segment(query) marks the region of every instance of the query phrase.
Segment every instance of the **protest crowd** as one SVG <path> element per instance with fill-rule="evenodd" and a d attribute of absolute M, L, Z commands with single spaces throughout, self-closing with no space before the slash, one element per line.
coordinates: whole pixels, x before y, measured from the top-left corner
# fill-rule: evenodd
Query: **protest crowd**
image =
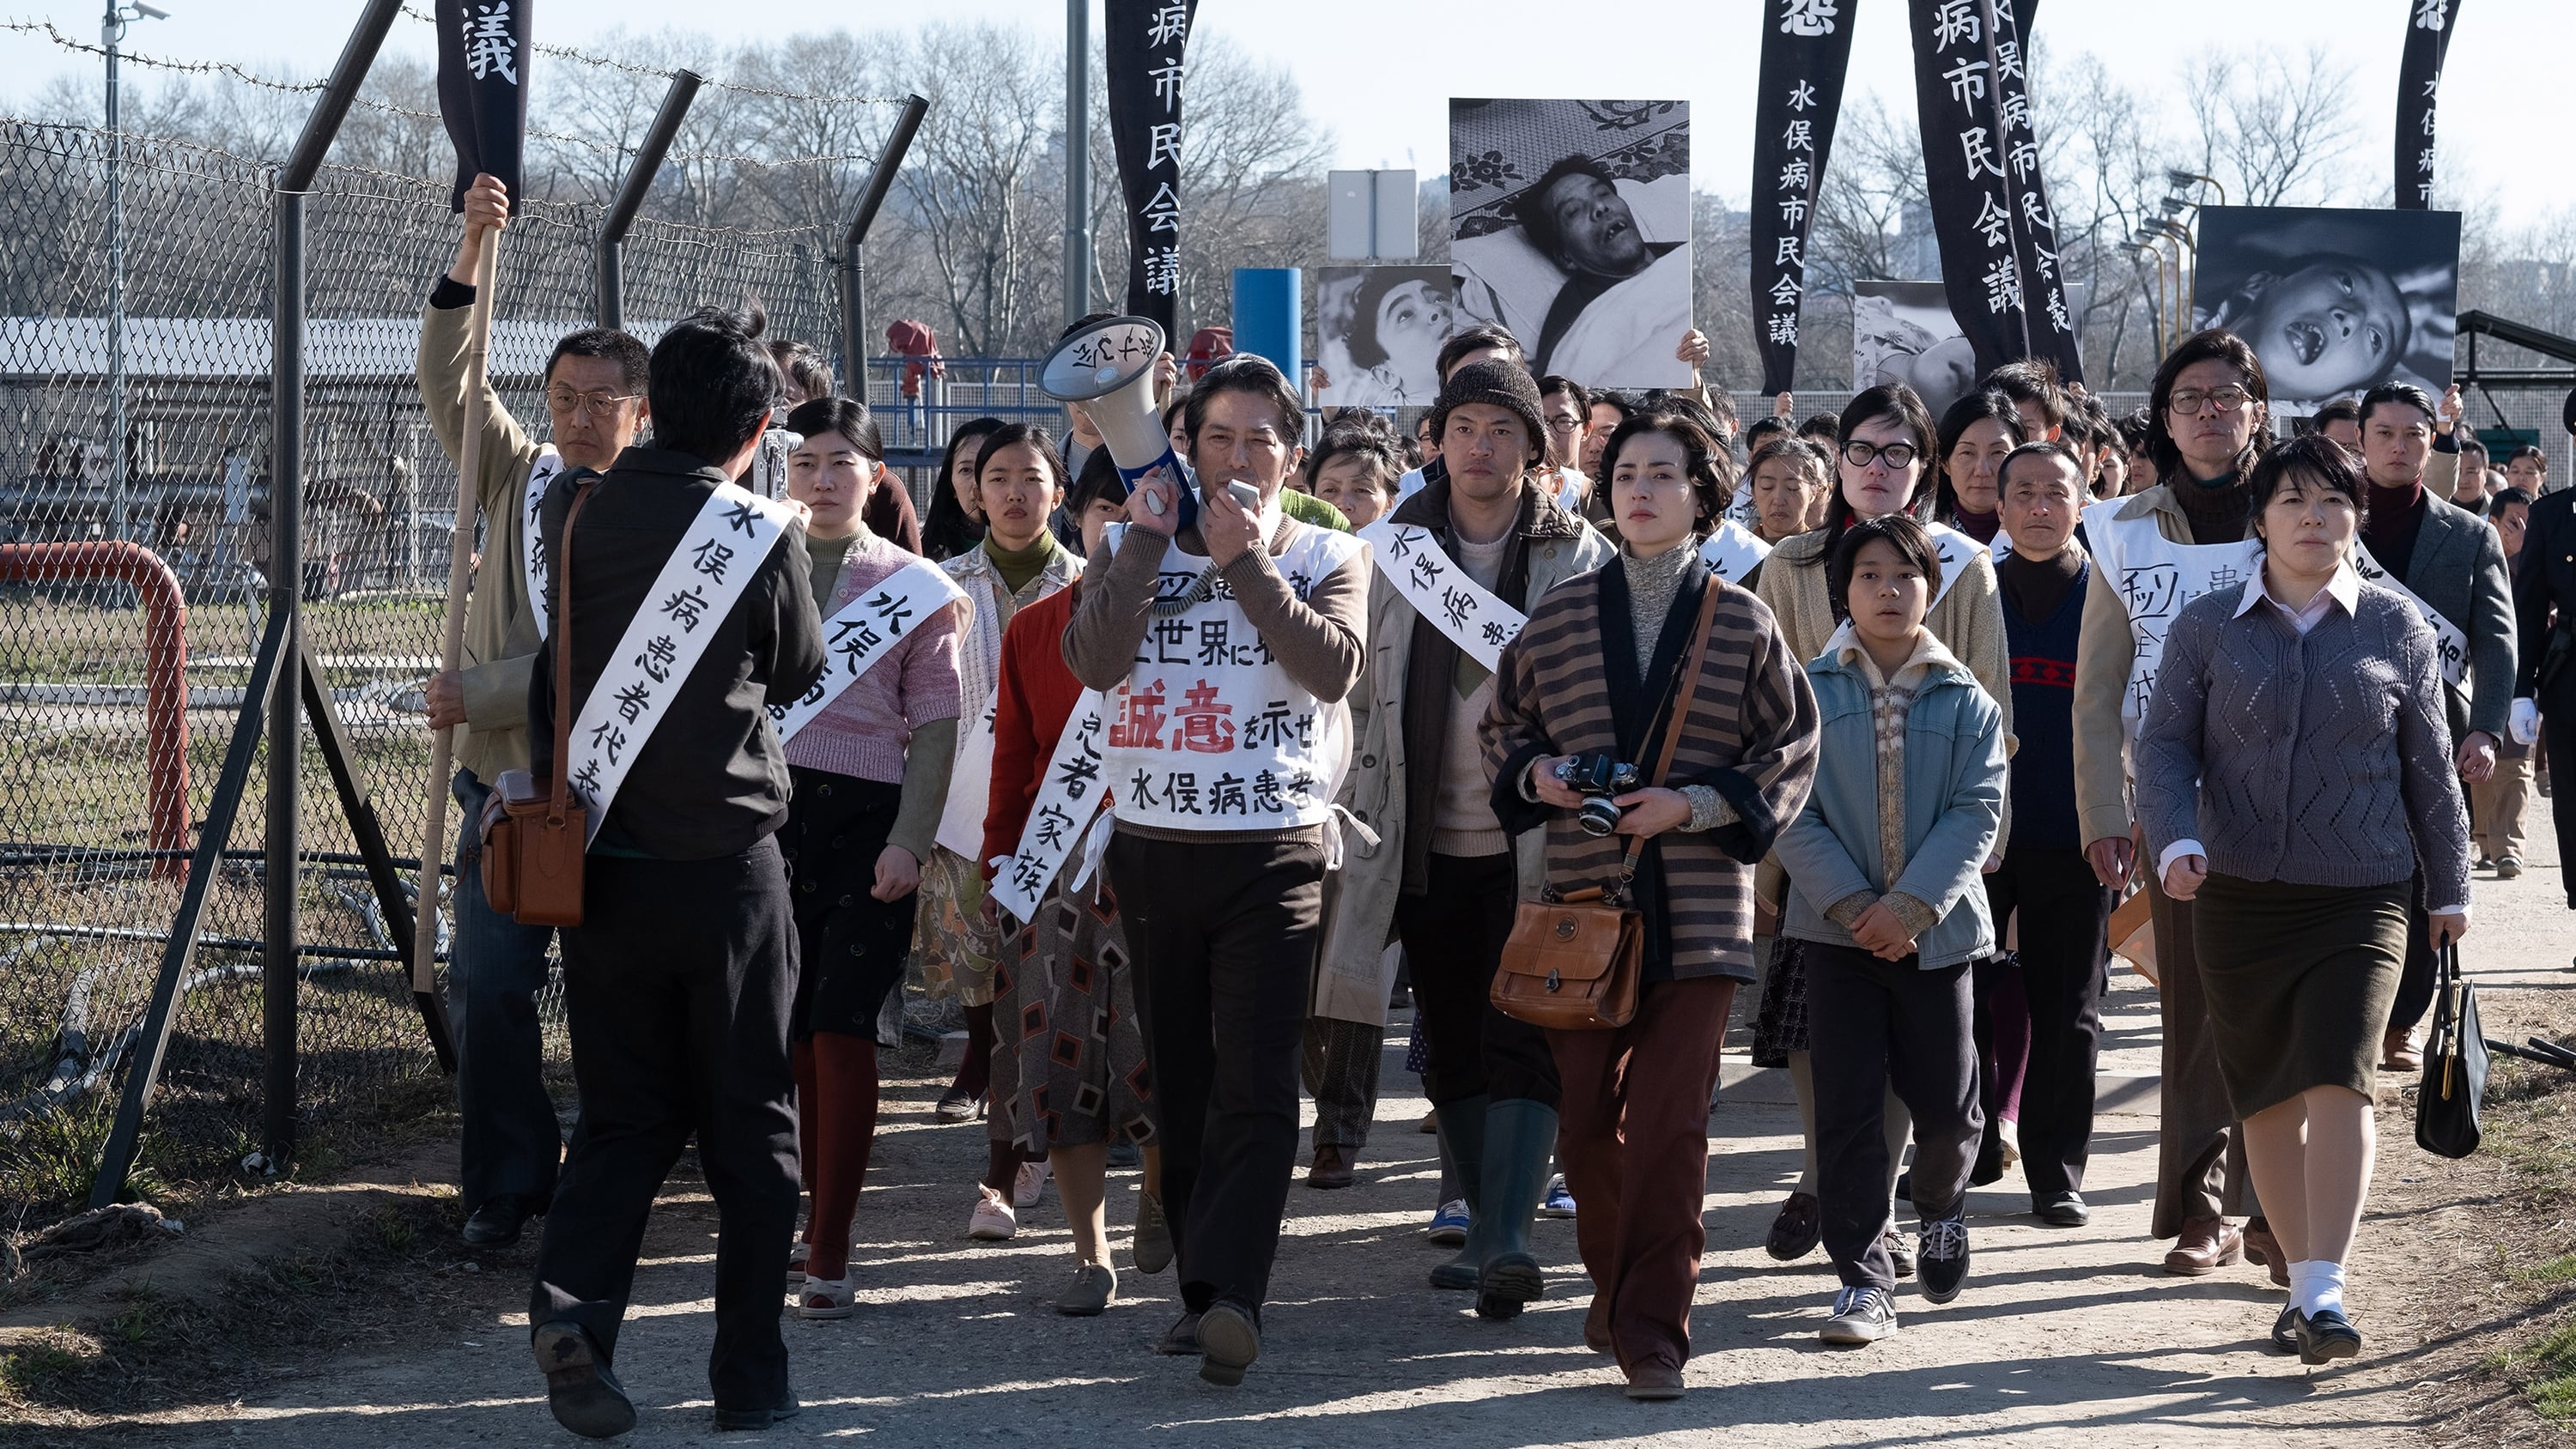
<path fill-rule="evenodd" d="M 2364 1350 L 2347 1298 L 2382 1074 L 2415 1070 L 2442 953 L 2471 930 L 2472 870 L 2518 875 L 2535 768 L 2576 756 L 2576 490 L 2549 490 L 2538 452 L 2491 471 L 2449 397 L 2388 381 L 2291 430 L 2251 345 L 2215 328 L 2174 345 L 2141 412 L 2118 418 L 2043 361 L 1995 368 L 1937 416 L 1901 382 L 1804 419 L 1789 393 L 1748 424 L 1709 386 L 1627 391 L 1533 368 L 1522 338 L 1491 324 L 1451 334 L 1420 420 L 1308 407 L 1298 382 L 1254 354 L 1149 372 L 1166 461 L 1114 458 L 1095 417 L 960 424 L 918 511 L 863 404 L 753 309 L 696 311 L 646 345 L 610 328 L 566 334 L 545 367 L 545 427 L 468 396 L 464 322 L 511 197 L 487 176 L 465 195 L 462 247 L 425 307 L 418 375 L 437 430 L 490 517 L 459 668 L 432 683 L 432 724 L 459 727 L 455 992 L 468 1242 L 491 1247 L 539 1231 L 529 1331 L 556 1418 L 591 1437 L 634 1426 L 616 1350 L 653 1197 L 691 1139 L 721 1219 L 710 1374 L 716 1427 L 759 1429 L 798 1411 L 782 1320 L 864 1315 L 852 1265 L 879 1105 L 879 1022 L 907 983 L 962 1010 L 969 1046 L 936 1120 L 986 1140 L 982 1177 L 954 1185 L 959 1234 L 1006 1241 L 1052 1184 L 1074 1244 L 1053 1308 L 1099 1316 L 1130 1274 L 1174 1273 L 1182 1311 L 1154 1347 L 1226 1386 L 1255 1371 L 1291 1187 L 1346 1188 L 1369 1146 L 1391 1002 L 1407 1002 L 1443 1170 L 1425 1231 L 1456 1250 L 1427 1274 L 1500 1332 L 1561 1283 L 1530 1250 L 1536 1217 L 1573 1217 L 1591 1303 L 1581 1334 L 1638 1401 L 1683 1395 L 1720 1056 L 1731 1018 L 1795 1086 L 1805 1157 L 1763 1244 L 1782 1263 L 1824 1258 L 1812 1322 L 1826 1344 L 1870 1345 L 1976 1285 L 1968 1190 L 2020 1173 L 2038 1223 L 2080 1227 L 2114 911 L 2143 892 L 2164 1062 L 2151 1258 L 2187 1277 L 2253 1264 L 2277 1287 L 2271 1348 L 2319 1364 Z M 485 895 L 486 820 L 516 822 L 526 852 L 568 777 L 590 809 L 577 926 L 530 925 Z M 535 997 L 558 939 L 580 1108 L 568 1153 L 544 1087 Z M 793 439 L 781 498 L 739 486 L 778 427 Z M 2559 813 L 2560 858 L 2576 906 L 2576 817 Z M 1142 1167 L 1132 1207 L 1107 1191 L 1111 1164 Z"/>

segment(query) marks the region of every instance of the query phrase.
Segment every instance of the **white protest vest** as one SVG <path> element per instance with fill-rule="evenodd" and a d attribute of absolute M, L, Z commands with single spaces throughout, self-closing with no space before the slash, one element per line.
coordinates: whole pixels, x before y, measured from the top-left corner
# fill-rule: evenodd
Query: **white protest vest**
<path fill-rule="evenodd" d="M 1418 525 L 1396 523 L 1384 516 L 1356 535 L 1370 546 L 1377 572 L 1419 614 L 1490 673 L 1497 671 L 1501 653 L 1527 622 L 1524 614 L 1482 587 L 1440 547 L 1430 530 Z"/>
<path fill-rule="evenodd" d="M 1102 691 L 1086 690 L 1077 701 L 1053 752 L 1014 853 L 997 861 L 989 892 L 999 908 L 1018 921 L 1031 921 L 1049 886 L 1083 838 L 1106 797 L 1104 741 L 1111 705 Z"/>
<path fill-rule="evenodd" d="M 594 840 L 628 771 L 706 649 L 707 642 L 738 602 L 793 517 L 789 505 L 760 497 L 732 482 L 720 483 L 689 525 L 628 625 L 571 727 L 567 759 L 555 762 L 587 808 L 588 833 Z"/>
<path fill-rule="evenodd" d="M 1557 486 L 1554 498 L 1561 510 L 1579 516 L 1582 510 L 1583 495 L 1587 479 L 1577 469 L 1561 467 L 1556 470 Z"/>
<path fill-rule="evenodd" d="M 1744 578 L 1767 558 L 1772 546 L 1732 519 L 1721 522 L 1700 545 L 1699 557 L 1716 577 L 1730 583 L 1741 584 Z"/>
<path fill-rule="evenodd" d="M 1931 602 L 1938 603 L 1965 572 L 1974 558 L 1986 551 L 1986 545 L 1981 544 L 1971 536 L 1945 524 L 1932 522 L 1925 525 L 1939 553 L 1942 577 Z"/>
<path fill-rule="evenodd" d="M 563 459 L 552 444 L 545 444 L 534 461 L 523 489 L 521 548 L 523 576 L 538 638 L 547 638 L 551 623 L 546 604 L 551 586 L 550 569 L 541 532 L 541 514 L 546 493 L 563 468 Z"/>
<path fill-rule="evenodd" d="M 913 626 L 964 595 L 939 565 L 917 558 L 851 600 L 822 623 L 827 666 L 807 692 L 789 704 L 768 706 L 782 744 L 791 739 L 879 661 Z"/>
<path fill-rule="evenodd" d="M 2119 592 L 2131 627 L 2134 655 L 2121 709 L 2124 738 L 2134 741 L 2153 692 L 2165 635 L 2185 604 L 2208 593 L 2252 580 L 2259 565 L 2261 545 L 2253 539 L 2218 545 L 2179 544 L 2163 537 L 2151 512 L 2125 522 L 2114 519 L 2128 497 L 2100 501 L 2085 508 L 2083 527 L 2104 579 Z"/>
<path fill-rule="evenodd" d="M 2468 694 L 2469 642 L 2465 633 L 2432 608 L 2404 583 L 2379 565 L 2362 541 L 2356 536 L 2351 562 L 2359 577 L 2397 592 L 2411 603 L 2432 629 L 2437 639 L 2437 655 L 2442 674 L 2451 687 Z"/>
<path fill-rule="evenodd" d="M 1106 755 L 1117 821 L 1180 831 L 1274 830 L 1322 825 L 1332 816 L 1332 797 L 1349 759 L 1351 730 L 1345 703 L 1319 701 L 1286 674 L 1220 577 L 1204 599 L 1175 614 L 1153 616 L 1127 681 L 1112 695 Z M 1369 545 L 1359 537 L 1301 525 L 1273 565 L 1300 599 Z M 1175 549 L 1166 554 L 1155 597 L 1174 602 L 1192 595 L 1206 562 Z M 1123 539 L 1123 527 L 1108 535 L 1113 552 Z"/>

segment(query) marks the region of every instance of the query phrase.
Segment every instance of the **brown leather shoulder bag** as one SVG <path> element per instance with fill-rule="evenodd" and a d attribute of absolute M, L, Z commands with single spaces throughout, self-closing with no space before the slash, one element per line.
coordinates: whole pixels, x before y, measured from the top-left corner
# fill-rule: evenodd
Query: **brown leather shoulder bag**
<path fill-rule="evenodd" d="M 593 478 L 580 483 L 566 516 L 557 549 L 552 701 L 554 777 L 549 788 L 523 769 L 502 772 L 481 816 L 483 886 L 489 906 L 527 925 L 574 927 L 582 925 L 584 865 L 587 836 L 586 807 L 570 798 L 563 763 L 567 758 L 574 705 L 571 683 L 572 613 L 570 602 L 573 524 L 597 485 Z"/>
<path fill-rule="evenodd" d="M 1628 894 L 1646 837 L 1632 835 L 1616 882 L 1520 905 L 1489 993 L 1490 1004 L 1505 1014 L 1540 1027 L 1562 1030 L 1611 1029 L 1626 1025 L 1637 1011 L 1642 982 L 1645 922 L 1628 903 Z M 1705 591 L 1688 662 L 1667 705 L 1672 715 L 1649 785 L 1660 786 L 1667 777 L 1702 676 L 1713 615 L 1724 582 L 1712 577 Z"/>

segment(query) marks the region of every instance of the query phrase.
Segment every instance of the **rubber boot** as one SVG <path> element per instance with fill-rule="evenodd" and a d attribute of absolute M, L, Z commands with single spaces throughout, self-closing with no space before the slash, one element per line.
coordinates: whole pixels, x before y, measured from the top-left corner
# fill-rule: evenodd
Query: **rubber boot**
<path fill-rule="evenodd" d="M 1479 1242 L 1484 1215 L 1480 1209 L 1483 1168 L 1488 1127 L 1489 1098 L 1482 1094 L 1435 1107 L 1441 1138 L 1448 1151 L 1470 1209 L 1471 1223 L 1468 1241 L 1456 1256 L 1434 1267 L 1428 1276 L 1431 1286 L 1442 1289 L 1471 1290 L 1478 1288 L 1480 1266 L 1483 1260 Z"/>
<path fill-rule="evenodd" d="M 1536 1101 L 1510 1099 L 1493 1103 L 1487 1113 L 1480 1212 L 1471 1233 L 1467 1251 L 1482 1253 L 1476 1312 L 1487 1319 L 1508 1319 L 1518 1315 L 1526 1304 L 1544 1296 L 1544 1276 L 1529 1249 L 1533 1220 L 1550 1176 L 1549 1167 L 1558 1137 L 1558 1112 Z"/>

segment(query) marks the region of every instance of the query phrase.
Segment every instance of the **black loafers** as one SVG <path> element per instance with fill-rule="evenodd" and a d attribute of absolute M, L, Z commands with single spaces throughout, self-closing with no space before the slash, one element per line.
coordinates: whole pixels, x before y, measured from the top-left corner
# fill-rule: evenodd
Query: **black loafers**
<path fill-rule="evenodd" d="M 471 1214 L 461 1230 L 461 1237 L 467 1245 L 479 1248 L 500 1248 L 515 1244 L 522 1235 L 527 1220 L 543 1210 L 525 1197 L 513 1193 L 490 1198 Z"/>
<path fill-rule="evenodd" d="M 2325 1309 L 2313 1315 L 2299 1314 L 2294 1321 L 2295 1334 L 2301 1363 L 2318 1366 L 2333 1360 L 2356 1357 L 2363 1342 L 2357 1330 L 2338 1309 Z"/>
<path fill-rule="evenodd" d="M 539 1325 L 532 1333 L 531 1348 L 537 1363 L 546 1376 L 550 1411 L 563 1427 L 583 1437 L 606 1439 L 630 1432 L 637 1422 L 634 1407 L 587 1333 L 575 1323 L 558 1320 Z"/>
<path fill-rule="evenodd" d="M 2269 1340 L 2273 1350 L 2283 1355 L 2299 1353 L 2299 1344 L 2297 1332 L 2297 1310 L 2294 1304 L 2285 1304 L 2270 1331 Z"/>
<path fill-rule="evenodd" d="M 2078 1193 L 2070 1190 L 2040 1195 L 2034 1202 L 2034 1214 L 2049 1226 L 2070 1228 L 2086 1226 L 2089 1222 L 2089 1208 Z"/>
<path fill-rule="evenodd" d="M 767 1408 L 730 1410 L 721 1408 L 714 1410 L 713 1427 L 718 1431 L 764 1431 L 776 1424 L 796 1417 L 801 1411 L 801 1405 L 791 1393 L 782 1404 Z"/>

